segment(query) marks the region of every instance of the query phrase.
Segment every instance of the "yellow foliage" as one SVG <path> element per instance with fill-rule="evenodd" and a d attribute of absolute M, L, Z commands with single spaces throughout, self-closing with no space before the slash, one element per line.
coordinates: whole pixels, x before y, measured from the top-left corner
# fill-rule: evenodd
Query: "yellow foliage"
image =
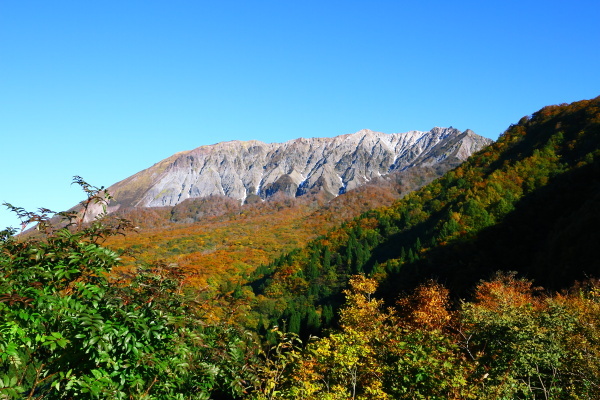
<path fill-rule="evenodd" d="M 350 288 L 344 292 L 346 296 L 346 306 L 341 312 L 342 331 L 325 338 L 319 339 L 309 345 L 308 356 L 304 358 L 295 375 L 297 379 L 295 387 L 292 391 L 294 398 L 327 400 L 368 399 L 388 399 L 387 395 L 382 388 L 382 377 L 384 366 L 379 356 L 382 348 L 392 331 L 385 328 L 393 325 L 394 314 L 390 311 L 382 311 L 382 301 L 371 298 L 377 288 L 377 281 L 358 275 L 350 278 Z"/>

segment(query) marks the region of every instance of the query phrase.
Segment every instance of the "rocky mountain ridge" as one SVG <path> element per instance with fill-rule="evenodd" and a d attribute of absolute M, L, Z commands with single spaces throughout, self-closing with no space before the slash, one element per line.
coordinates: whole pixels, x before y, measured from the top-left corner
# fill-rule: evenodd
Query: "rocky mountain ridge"
<path fill-rule="evenodd" d="M 110 207 L 110 211 L 123 207 L 150 207 L 175 206 L 186 199 L 218 195 L 233 198 L 242 202 L 259 199 L 266 199 L 278 193 L 293 197 L 320 190 L 333 197 L 360 186 L 376 177 L 418 166 L 428 166 L 453 159 L 457 164 L 493 141 L 468 130 L 462 132 L 453 128 L 436 128 L 426 132 L 416 131 L 388 134 L 366 130 L 330 138 L 301 138 L 281 143 L 264 143 L 256 140 L 223 142 L 178 153 L 108 188 L 114 199 Z"/>

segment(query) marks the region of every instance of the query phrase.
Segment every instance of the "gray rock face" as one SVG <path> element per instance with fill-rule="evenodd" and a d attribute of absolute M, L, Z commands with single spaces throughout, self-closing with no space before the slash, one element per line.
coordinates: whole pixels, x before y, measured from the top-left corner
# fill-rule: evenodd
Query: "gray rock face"
<path fill-rule="evenodd" d="M 258 141 L 234 141 L 205 146 L 176 154 L 108 188 L 115 198 L 113 209 L 120 206 L 148 207 L 173 206 L 188 198 L 206 197 L 213 195 L 224 195 L 243 202 L 251 194 L 265 199 L 279 192 L 289 196 L 300 196 L 312 191 L 323 190 L 333 197 L 362 185 L 375 177 L 421 165 L 433 165 L 449 158 L 463 160 L 492 141 L 477 135 L 469 130 L 461 132 L 453 128 L 435 128 L 428 132 L 412 131 L 404 133 L 388 134 L 364 130 L 355 133 L 329 138 L 296 139 L 283 143 L 268 144 Z"/>

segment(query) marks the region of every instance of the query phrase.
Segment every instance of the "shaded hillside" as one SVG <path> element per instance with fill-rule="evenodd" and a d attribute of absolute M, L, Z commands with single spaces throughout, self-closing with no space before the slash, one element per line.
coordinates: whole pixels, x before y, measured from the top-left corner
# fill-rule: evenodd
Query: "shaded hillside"
<path fill-rule="evenodd" d="M 255 304 L 258 313 L 268 313 L 272 321 L 284 319 L 294 331 L 312 332 L 331 320 L 331 312 L 341 300 L 340 294 L 351 274 L 364 272 L 380 280 L 383 294 L 389 299 L 431 277 L 446 283 L 455 295 L 463 296 L 474 283 L 498 269 L 516 270 L 555 290 L 570 285 L 573 280 L 600 273 L 599 262 L 593 258 L 594 243 L 598 243 L 597 229 L 592 229 L 598 219 L 599 196 L 598 161 L 600 154 L 600 98 L 566 105 L 546 107 L 510 127 L 495 143 L 471 157 L 463 164 L 443 177 L 400 200 L 392 206 L 370 211 L 319 240 L 311 242 L 305 250 L 292 254 L 258 270 L 252 287 L 259 296 Z"/>
<path fill-rule="evenodd" d="M 600 262 L 597 257 L 596 247 L 600 239 L 600 161 L 596 157 L 593 162 L 557 176 L 552 183 L 524 196 L 515 205 L 515 209 L 497 224 L 484 229 L 475 237 L 444 246 L 432 248 L 424 259 L 414 263 L 414 270 L 426 270 L 431 275 L 463 293 L 479 279 L 486 277 L 496 270 L 516 271 L 549 289 L 559 290 L 577 280 L 600 276 Z M 400 274 L 390 287 L 400 285 L 410 287 L 414 282 L 406 284 L 404 274 Z"/>

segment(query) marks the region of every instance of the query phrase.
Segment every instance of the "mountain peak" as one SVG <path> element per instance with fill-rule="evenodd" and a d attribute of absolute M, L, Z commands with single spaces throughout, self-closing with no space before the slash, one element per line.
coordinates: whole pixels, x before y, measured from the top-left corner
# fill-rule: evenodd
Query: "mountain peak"
<path fill-rule="evenodd" d="M 294 197 L 317 191 L 323 191 L 327 195 L 333 197 L 364 184 L 373 178 L 420 165 L 431 165 L 451 158 L 459 162 L 492 141 L 465 131 L 464 133 L 452 128 L 441 128 L 437 127 L 428 132 L 415 131 L 389 134 L 363 129 L 355 133 L 329 138 L 300 138 L 281 143 L 265 143 L 257 140 L 221 142 L 178 153 L 108 188 L 115 198 L 112 207 L 129 206 L 140 207 L 173 206 L 188 198 L 207 197 L 213 195 L 227 196 L 243 202 L 250 194 L 265 199 L 279 193 Z"/>
<path fill-rule="evenodd" d="M 375 132 L 369 129 L 362 129 L 350 135 L 356 135 L 363 136 L 369 134 L 379 133 L 380 132 Z"/>

